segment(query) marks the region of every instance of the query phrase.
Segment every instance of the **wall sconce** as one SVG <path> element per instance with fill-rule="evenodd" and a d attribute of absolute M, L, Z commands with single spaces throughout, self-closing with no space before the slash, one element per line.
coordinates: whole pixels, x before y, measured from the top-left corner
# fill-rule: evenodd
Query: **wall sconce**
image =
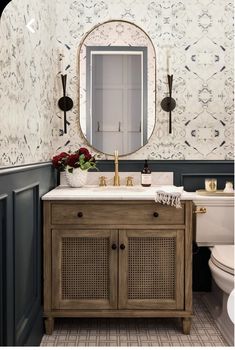
<path fill-rule="evenodd" d="M 64 111 L 64 132 L 66 135 L 67 131 L 67 123 L 66 112 L 72 109 L 73 105 L 73 102 L 71 98 L 67 96 L 66 95 L 66 90 L 67 74 L 61 74 L 62 85 L 63 89 L 63 97 L 60 98 L 58 102 L 58 105 L 61 110 Z"/>
<path fill-rule="evenodd" d="M 176 105 L 176 102 L 174 98 L 172 98 L 172 90 L 173 80 L 173 76 L 174 75 L 170 74 L 171 68 L 170 63 L 171 65 L 171 56 L 168 56 L 167 62 L 168 68 L 168 73 L 167 77 L 168 77 L 169 96 L 164 98 L 161 103 L 161 106 L 164 111 L 169 112 L 169 132 L 171 135 L 172 131 L 172 116 L 171 112 L 175 109 Z"/>
<path fill-rule="evenodd" d="M 62 85 L 63 89 L 63 97 L 60 98 L 58 102 L 58 105 L 61 110 L 64 111 L 64 130 L 65 131 L 61 130 L 61 135 L 66 134 L 67 132 L 67 124 L 69 124 L 66 117 L 66 112 L 72 109 L 73 107 L 73 102 L 71 98 L 67 96 L 66 95 L 66 89 L 67 77 L 66 70 L 71 66 L 69 65 L 65 66 L 65 55 L 63 47 L 62 49 L 62 53 L 59 54 L 60 69 Z"/>

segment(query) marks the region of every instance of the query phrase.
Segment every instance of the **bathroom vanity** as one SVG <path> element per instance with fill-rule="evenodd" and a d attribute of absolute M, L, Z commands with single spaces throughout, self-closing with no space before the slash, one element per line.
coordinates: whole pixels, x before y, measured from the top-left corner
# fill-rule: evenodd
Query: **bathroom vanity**
<path fill-rule="evenodd" d="M 182 319 L 183 334 L 189 334 L 191 325 L 192 305 L 192 200 L 181 200 L 182 208 L 177 209 L 174 207 L 155 203 L 154 196 L 156 191 L 153 187 L 143 190 L 140 186 L 129 190 L 121 189 L 111 191 L 97 188 L 86 188 L 76 189 L 59 187 L 51 191 L 43 197 L 44 203 L 44 310 L 46 333 L 50 335 L 53 331 L 54 318 L 59 317 L 177 317 Z"/>

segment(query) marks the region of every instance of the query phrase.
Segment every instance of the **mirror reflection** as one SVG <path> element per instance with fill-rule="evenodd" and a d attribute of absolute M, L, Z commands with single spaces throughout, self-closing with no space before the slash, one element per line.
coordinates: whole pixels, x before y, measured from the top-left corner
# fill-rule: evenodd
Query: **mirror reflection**
<path fill-rule="evenodd" d="M 116 148 L 121 155 L 132 153 L 146 144 L 153 131 L 155 120 L 155 52 L 150 39 L 140 28 L 127 22 L 117 21 L 111 21 L 98 26 L 87 35 L 81 45 L 79 58 L 80 62 L 80 126 L 85 137 L 94 148 L 104 153 L 112 154 Z"/>

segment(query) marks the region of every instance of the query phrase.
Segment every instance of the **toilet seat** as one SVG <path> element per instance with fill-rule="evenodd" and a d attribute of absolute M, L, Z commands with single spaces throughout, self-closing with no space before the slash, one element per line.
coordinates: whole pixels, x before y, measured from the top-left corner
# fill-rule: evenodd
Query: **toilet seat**
<path fill-rule="evenodd" d="M 234 245 L 222 245 L 218 246 L 214 246 L 211 253 L 211 257 L 210 259 L 213 264 L 218 268 L 224 271 L 225 272 L 230 274 L 234 276 Z"/>

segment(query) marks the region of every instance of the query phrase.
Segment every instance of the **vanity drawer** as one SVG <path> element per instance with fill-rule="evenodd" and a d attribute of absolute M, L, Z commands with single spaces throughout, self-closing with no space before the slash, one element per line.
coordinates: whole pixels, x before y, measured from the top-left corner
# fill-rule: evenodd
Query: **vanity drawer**
<path fill-rule="evenodd" d="M 51 207 L 52 215 L 52 224 L 71 224 L 88 225 L 90 226 L 95 224 L 106 225 L 156 225 L 154 224 L 163 225 L 171 225 L 184 224 L 184 205 L 182 202 L 182 208 L 177 209 L 174 207 L 166 206 L 152 202 L 142 202 L 136 203 L 127 202 L 115 203 L 111 202 L 105 203 L 86 203 L 82 202 L 70 203 L 52 203 Z"/>

